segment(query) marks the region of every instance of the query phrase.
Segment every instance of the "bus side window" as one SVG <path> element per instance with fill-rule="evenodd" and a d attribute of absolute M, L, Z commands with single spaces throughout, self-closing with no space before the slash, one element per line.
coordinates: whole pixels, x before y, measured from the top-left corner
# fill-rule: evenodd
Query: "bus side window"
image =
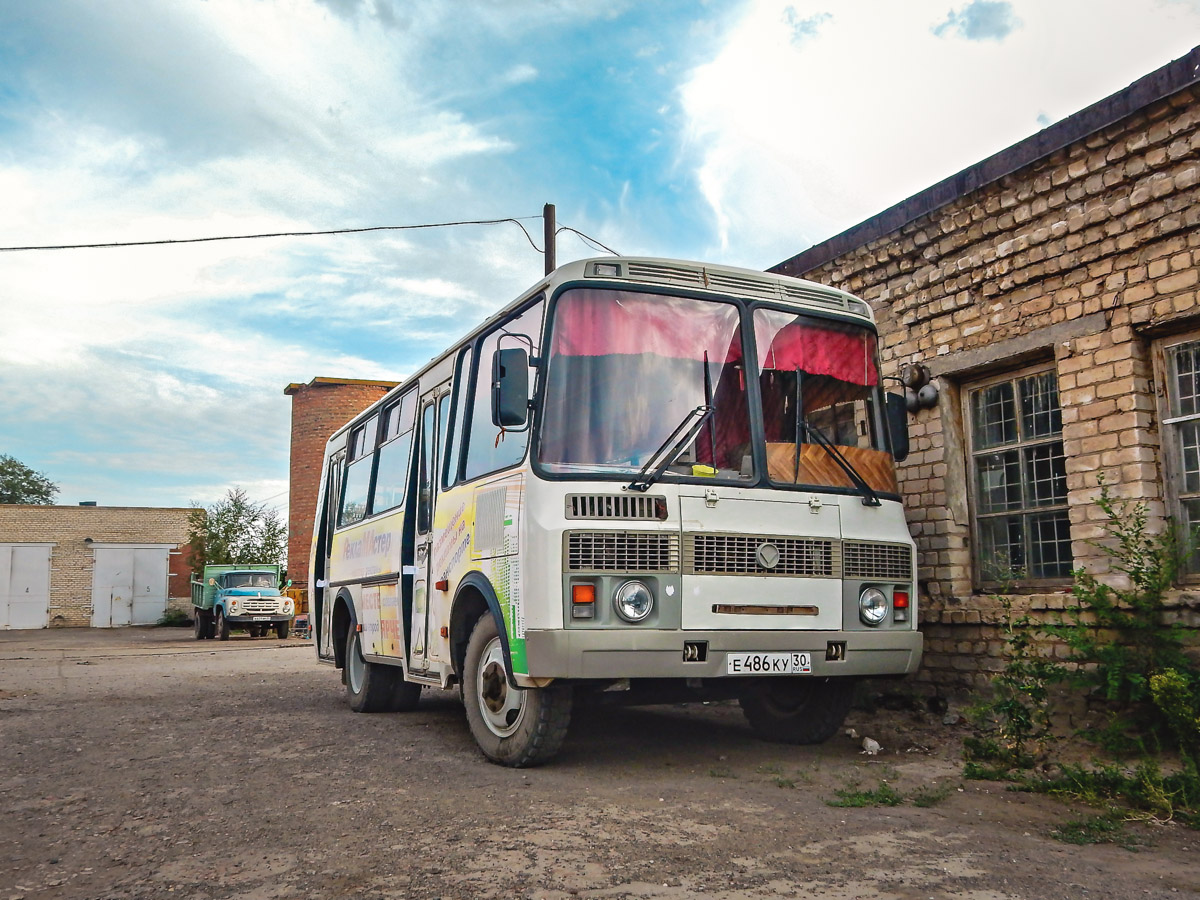
<path fill-rule="evenodd" d="M 425 405 L 422 411 L 422 419 L 419 454 L 417 509 L 417 531 L 423 534 L 429 532 L 432 524 L 432 480 L 430 476 L 432 463 L 431 451 L 435 433 L 435 407 L 432 402 Z"/>
<path fill-rule="evenodd" d="M 375 444 L 379 417 L 373 416 L 351 432 L 348 450 L 349 464 L 346 468 L 338 524 L 342 527 L 359 522 L 367 515 Z"/>
<path fill-rule="evenodd" d="M 472 349 L 468 346 L 460 355 L 456 371 L 452 404 L 443 423 L 443 454 L 445 462 L 442 478 L 442 488 L 449 488 L 458 481 L 463 437 L 462 423 L 465 413 L 467 389 L 470 379 Z"/>
<path fill-rule="evenodd" d="M 537 355 L 540 344 L 542 316 L 544 303 L 539 301 L 516 317 L 485 336 L 478 346 L 470 407 L 469 433 L 463 477 L 468 480 L 515 465 L 523 459 L 529 442 L 529 430 L 509 432 L 493 424 L 491 380 L 493 354 L 498 348 L 501 336 L 518 335 L 528 338 L 530 355 Z M 529 385 L 533 389 L 534 379 L 530 376 Z M 505 346 L 514 346 L 510 339 Z"/>
<path fill-rule="evenodd" d="M 372 514 L 400 507 L 404 504 L 417 401 L 415 390 L 408 393 L 383 411 L 383 427 L 371 503 Z"/>

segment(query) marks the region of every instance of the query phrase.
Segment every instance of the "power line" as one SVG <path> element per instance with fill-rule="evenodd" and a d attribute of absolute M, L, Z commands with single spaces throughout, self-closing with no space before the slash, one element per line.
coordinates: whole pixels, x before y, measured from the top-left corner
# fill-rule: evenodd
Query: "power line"
<path fill-rule="evenodd" d="M 555 233 L 556 235 L 564 231 L 570 232 L 578 236 L 588 244 L 603 250 L 615 256 L 620 256 L 621 254 L 603 244 L 599 241 L 574 228 L 567 226 L 560 226 Z"/>
<path fill-rule="evenodd" d="M 41 251 L 91 249 L 105 249 L 142 246 L 155 246 L 288 237 L 306 237 L 365 233 L 369 232 L 414 230 L 478 225 L 515 224 L 520 228 L 533 249 L 540 254 L 544 251 L 535 244 L 520 218 L 502 218 L 487 220 L 473 220 L 407 225 L 395 225 L 311 231 L 278 232 L 240 235 L 226 235 L 176 239 L 162 239 L 121 242 L 116 241 L 78 244 L 16 246 L 0 247 L 0 252 Z M 539 219 L 541 216 L 529 216 L 523 220 Z"/>

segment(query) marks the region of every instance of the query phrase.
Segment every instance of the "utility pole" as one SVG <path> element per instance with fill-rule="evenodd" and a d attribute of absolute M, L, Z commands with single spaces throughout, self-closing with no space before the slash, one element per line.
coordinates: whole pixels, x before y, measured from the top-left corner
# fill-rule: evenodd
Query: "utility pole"
<path fill-rule="evenodd" d="M 549 275 L 556 267 L 556 228 L 555 205 L 547 203 L 544 207 L 543 214 L 544 223 L 545 265 L 545 274 Z"/>

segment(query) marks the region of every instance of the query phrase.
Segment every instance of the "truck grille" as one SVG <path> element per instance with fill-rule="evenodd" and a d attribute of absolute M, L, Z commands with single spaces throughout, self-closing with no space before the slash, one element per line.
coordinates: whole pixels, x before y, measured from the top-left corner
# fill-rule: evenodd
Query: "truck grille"
<path fill-rule="evenodd" d="M 912 566 L 911 549 L 905 545 L 899 545 L 849 541 L 844 543 L 843 558 L 843 573 L 846 578 L 892 581 L 912 581 Z"/>
<path fill-rule="evenodd" d="M 653 532 L 569 532 L 567 536 L 566 560 L 568 571 L 633 572 L 676 572 L 679 567 L 679 543 L 677 534 Z"/>
<path fill-rule="evenodd" d="M 278 600 L 274 598 L 258 599 L 260 598 L 241 598 L 241 608 L 245 614 L 258 615 L 275 614 L 278 607 Z"/>
<path fill-rule="evenodd" d="M 838 569 L 839 542 L 825 539 L 795 538 L 761 535 L 692 534 L 686 538 L 685 572 L 692 574 L 704 574 L 809 577 L 834 577 Z M 775 560 L 774 565 L 765 565 L 760 556 L 765 556 L 768 561 Z M 773 548 L 760 555 L 760 547 Z"/>

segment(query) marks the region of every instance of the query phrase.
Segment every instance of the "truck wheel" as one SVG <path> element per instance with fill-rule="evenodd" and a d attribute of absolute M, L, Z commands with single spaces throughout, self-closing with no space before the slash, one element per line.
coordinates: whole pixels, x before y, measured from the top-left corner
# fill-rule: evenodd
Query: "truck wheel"
<path fill-rule="evenodd" d="M 359 632 L 351 630 L 347 638 L 345 657 L 345 682 L 348 701 L 352 711 L 368 713 L 398 711 L 408 711 L 414 708 L 419 700 L 421 685 L 404 681 L 402 669 L 398 666 L 369 663 L 363 658 Z"/>
<path fill-rule="evenodd" d="M 278 623 L 275 627 L 276 637 L 281 640 L 286 639 L 289 634 L 289 623 L 285 622 L 283 623 Z"/>
<path fill-rule="evenodd" d="M 503 648 L 494 618 L 488 613 L 477 621 L 467 646 L 462 685 L 468 725 L 484 755 L 493 762 L 512 767 L 528 767 L 548 761 L 558 752 L 567 733 L 571 714 L 572 694 L 570 687 L 557 684 L 542 688 L 514 689 L 509 683 Z"/>
<path fill-rule="evenodd" d="M 815 679 L 799 677 L 765 679 L 747 690 L 738 700 L 753 731 L 764 740 L 793 744 L 814 744 L 824 742 L 839 730 L 851 706 L 856 681 L 850 678 Z"/>
<path fill-rule="evenodd" d="M 215 636 L 222 641 L 228 641 L 230 634 L 230 628 L 224 614 L 223 610 L 218 609 L 216 613 L 214 627 Z"/>
<path fill-rule="evenodd" d="M 207 636 L 207 629 L 202 611 L 198 609 L 194 609 L 194 636 L 195 640 L 204 640 Z"/>

